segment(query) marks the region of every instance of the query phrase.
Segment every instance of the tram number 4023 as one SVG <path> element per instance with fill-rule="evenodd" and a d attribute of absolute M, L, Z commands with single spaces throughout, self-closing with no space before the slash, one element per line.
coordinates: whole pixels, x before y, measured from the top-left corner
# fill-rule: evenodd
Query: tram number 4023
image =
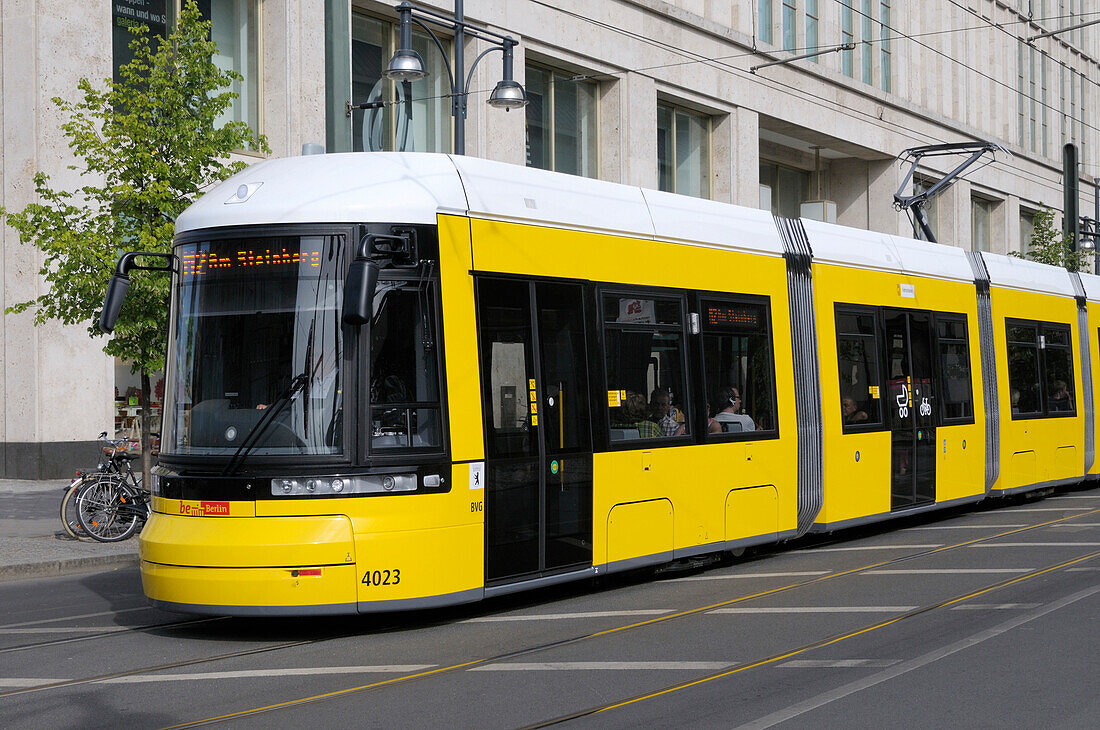
<path fill-rule="evenodd" d="M 365 572 L 361 582 L 366 585 L 381 586 L 392 585 L 396 585 L 400 583 L 401 575 L 400 569 L 370 570 Z"/>

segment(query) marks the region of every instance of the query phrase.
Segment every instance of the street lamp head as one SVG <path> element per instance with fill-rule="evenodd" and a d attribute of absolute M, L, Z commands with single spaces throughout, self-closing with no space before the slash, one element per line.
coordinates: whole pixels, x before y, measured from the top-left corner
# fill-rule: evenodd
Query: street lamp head
<path fill-rule="evenodd" d="M 507 111 L 524 107 L 529 103 L 522 85 L 511 79 L 498 81 L 487 102 L 490 106 Z"/>
<path fill-rule="evenodd" d="M 410 81 L 415 81 L 425 78 L 428 74 L 421 56 L 414 50 L 407 48 L 400 48 L 395 53 L 383 74 L 387 78 L 397 82 Z"/>

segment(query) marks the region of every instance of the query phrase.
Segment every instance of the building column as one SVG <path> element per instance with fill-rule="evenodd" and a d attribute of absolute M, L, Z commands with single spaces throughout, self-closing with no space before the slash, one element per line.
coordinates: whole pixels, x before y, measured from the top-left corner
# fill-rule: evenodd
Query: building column
<path fill-rule="evenodd" d="M 326 99 L 325 73 L 326 40 L 325 13 L 327 0 L 266 0 L 261 6 L 262 46 L 261 50 L 262 102 L 261 132 L 266 135 L 274 157 L 298 156 L 304 142 L 326 144 L 326 118 L 320 111 L 325 109 Z"/>
<path fill-rule="evenodd" d="M 655 80 L 629 71 L 617 80 L 600 84 L 600 179 L 654 189 L 658 185 L 656 131 L 657 103 Z"/>
<path fill-rule="evenodd" d="M 36 201 L 32 177 L 37 170 L 48 174 L 53 187 L 71 191 L 88 182 L 66 167 L 74 161 L 61 127 L 66 120 L 51 98 L 78 99 L 77 80 L 87 76 L 97 88 L 112 72 L 111 4 L 105 0 L 76 5 L 58 0 L 5 0 L 0 7 L 0 150 L 0 205 L 15 212 Z M 39 479 L 71 476 L 74 469 L 96 463 L 95 435 L 104 430 L 113 431 L 113 361 L 102 352 L 103 337 L 90 338 L 86 325 L 63 326 L 53 321 L 35 327 L 32 313 L 0 316 L 0 478 Z M 0 228 L 0 308 L 35 299 L 47 290 L 38 273 L 43 259 L 38 249 L 21 242 L 14 230 L 5 225 Z"/>
<path fill-rule="evenodd" d="M 719 201 L 755 208 L 759 207 L 759 113 L 739 106 L 728 114 L 714 117 L 712 124 L 712 199 Z"/>

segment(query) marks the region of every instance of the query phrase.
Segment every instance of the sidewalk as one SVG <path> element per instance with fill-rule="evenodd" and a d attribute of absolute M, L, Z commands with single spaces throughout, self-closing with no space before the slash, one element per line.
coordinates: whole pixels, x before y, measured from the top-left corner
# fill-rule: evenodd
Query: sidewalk
<path fill-rule="evenodd" d="M 88 540 L 76 540 L 69 537 L 62 528 L 59 513 L 60 502 L 69 480 L 0 480 L 0 581 L 104 570 L 137 565 L 138 536 L 120 543 L 100 543 Z"/>

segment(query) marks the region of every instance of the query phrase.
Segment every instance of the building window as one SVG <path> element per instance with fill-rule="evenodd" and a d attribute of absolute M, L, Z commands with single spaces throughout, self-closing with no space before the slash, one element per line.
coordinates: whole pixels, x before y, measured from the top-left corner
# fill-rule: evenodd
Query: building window
<path fill-rule="evenodd" d="M 880 5 L 881 36 L 880 41 L 880 85 L 883 91 L 890 92 L 892 87 L 892 53 L 890 32 L 891 24 L 891 1 L 881 0 Z"/>
<path fill-rule="evenodd" d="M 199 0 L 197 4 L 203 19 L 211 22 L 211 38 L 217 45 L 217 52 L 213 60 L 222 71 L 232 70 L 238 72 L 242 77 L 231 85 L 230 90 L 239 95 L 223 113 L 216 122 L 222 124 L 232 121 L 246 123 L 255 131 L 259 132 L 260 103 L 259 38 L 260 13 L 258 0 Z"/>
<path fill-rule="evenodd" d="M 399 151 L 450 152 L 452 148 L 452 122 L 446 62 L 429 36 L 415 29 L 412 35 L 412 46 L 424 61 L 429 76 L 416 82 L 394 83 L 382 77 L 382 73 L 396 49 L 399 29 L 394 24 L 358 13 L 352 13 L 352 102 L 357 103 L 372 101 L 403 101 L 411 98 L 411 103 L 392 104 L 381 109 L 354 110 L 352 117 L 352 151 L 394 150 Z M 450 44 L 443 38 L 444 47 L 450 54 Z"/>
<path fill-rule="evenodd" d="M 657 297 L 644 292 L 606 294 L 602 297 L 606 359 L 610 438 L 612 442 L 683 437 L 690 435 L 692 422 L 687 394 L 683 300 L 678 297 Z"/>
<path fill-rule="evenodd" d="M 861 25 L 861 61 L 862 81 L 867 84 L 874 84 L 873 69 L 873 51 L 872 40 L 874 21 L 872 0 L 862 0 Z"/>
<path fill-rule="evenodd" d="M 796 0 L 782 0 L 782 19 L 783 49 L 787 51 L 794 51 L 797 47 L 797 13 Z"/>
<path fill-rule="evenodd" d="M 778 216 L 796 218 L 801 216 L 801 204 L 809 200 L 810 182 L 810 173 L 769 163 L 761 163 L 759 175 L 761 194 L 760 207 Z"/>
<path fill-rule="evenodd" d="M 597 85 L 591 82 L 573 82 L 570 76 L 529 64 L 526 68 L 525 88 L 529 102 L 526 108 L 527 166 L 596 178 L 598 171 Z"/>
<path fill-rule="evenodd" d="M 710 196 L 710 153 L 709 149 L 710 121 L 709 117 L 664 104 L 657 104 L 657 130 L 658 186 L 660 190 L 706 198 Z"/>
<path fill-rule="evenodd" d="M 818 49 L 819 43 L 819 0 L 806 0 L 806 11 L 805 27 L 806 39 L 805 44 L 808 51 L 814 51 Z M 816 56 L 811 59 L 814 63 L 820 63 L 820 56 Z"/>
<path fill-rule="evenodd" d="M 994 202 L 985 198 L 972 197 L 972 250 L 990 252 L 991 248 L 992 237 L 991 226 L 993 216 Z"/>
<path fill-rule="evenodd" d="M 853 0 L 841 0 L 841 44 L 849 45 L 854 43 L 854 19 Z M 841 64 L 843 74 L 849 77 L 854 77 L 854 51 L 850 50 L 841 51 Z"/>
<path fill-rule="evenodd" d="M 129 47 L 135 36 L 130 30 L 131 26 L 148 25 L 151 36 L 162 38 L 166 36 L 168 24 L 167 13 L 167 0 L 115 0 L 112 4 L 113 77 L 116 82 L 120 81 L 119 69 L 133 60 L 133 55 Z"/>
<path fill-rule="evenodd" d="M 773 4 L 774 0 L 758 0 L 758 33 L 761 41 L 769 44 L 773 42 Z"/>

